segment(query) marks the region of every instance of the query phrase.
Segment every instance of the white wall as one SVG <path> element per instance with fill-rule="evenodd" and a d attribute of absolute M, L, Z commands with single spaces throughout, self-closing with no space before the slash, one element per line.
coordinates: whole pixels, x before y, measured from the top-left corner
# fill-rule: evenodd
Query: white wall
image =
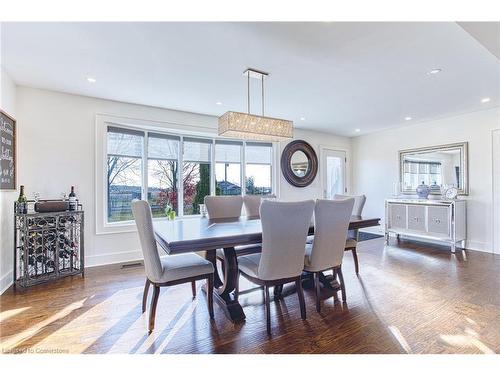
<path fill-rule="evenodd" d="M 61 192 L 68 191 L 71 185 L 75 186 L 76 192 L 84 205 L 85 213 L 85 248 L 87 265 L 94 265 L 138 259 L 141 255 L 136 233 L 127 233 L 95 235 L 95 206 L 94 201 L 95 171 L 95 124 L 96 114 L 104 114 L 138 119 L 189 125 L 204 128 L 207 133 L 215 134 L 217 126 L 216 117 L 110 101 L 50 91 L 18 86 L 17 97 L 19 164 L 19 184 L 25 185 L 28 197 L 35 191 L 40 192 L 42 197 L 51 197 L 58 198 Z M 348 138 L 300 130 L 296 130 L 296 137 L 309 141 L 319 154 L 319 146 L 340 147 L 350 151 L 350 142 Z M 303 199 L 320 197 L 322 192 L 319 176 L 309 188 L 300 189 L 291 187 L 282 177 L 280 183 L 280 196 L 284 199 Z M 11 223 L 10 217 L 7 225 L 10 231 Z"/>
<path fill-rule="evenodd" d="M 492 130 L 500 127 L 500 108 L 494 108 L 489 110 L 481 111 L 379 132 L 353 138 L 352 143 L 353 162 L 352 167 L 354 189 L 356 193 L 368 195 L 364 213 L 368 216 L 375 216 L 384 217 L 384 200 L 393 194 L 393 184 L 398 181 L 398 151 L 404 149 L 467 141 L 469 142 L 469 187 L 470 193 L 467 198 L 468 248 L 492 252 Z M 378 230 L 384 230 L 382 225 Z"/>
<path fill-rule="evenodd" d="M 13 215 L 13 202 L 17 197 L 17 191 L 0 191 L 0 294 L 4 291 L 12 281 L 13 247 L 13 232 L 11 223 Z M 12 116 L 16 119 L 16 86 L 1 64 L 2 60 L 2 54 L 0 53 L 0 109 Z M 1 52 L 1 25 L 0 23 L 0 50 Z"/>

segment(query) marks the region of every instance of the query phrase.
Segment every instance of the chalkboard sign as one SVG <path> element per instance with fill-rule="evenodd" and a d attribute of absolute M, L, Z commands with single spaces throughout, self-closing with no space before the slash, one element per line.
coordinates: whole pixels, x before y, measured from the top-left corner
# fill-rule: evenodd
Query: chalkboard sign
<path fill-rule="evenodd" d="M 16 148 L 16 121 L 0 110 L 0 145 L 1 157 L 0 161 L 1 166 L 0 175 L 0 190 L 16 190 L 16 156 L 15 152 Z"/>

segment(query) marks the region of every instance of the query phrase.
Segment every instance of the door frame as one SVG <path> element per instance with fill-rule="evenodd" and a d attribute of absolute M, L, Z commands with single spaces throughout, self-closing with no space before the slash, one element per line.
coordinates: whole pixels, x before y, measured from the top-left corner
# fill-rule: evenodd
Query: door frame
<path fill-rule="evenodd" d="M 350 194 L 351 190 L 351 171 L 350 164 L 351 166 L 350 155 L 350 150 L 346 148 L 340 147 L 331 146 L 319 145 L 319 156 L 320 164 L 319 162 L 320 169 L 321 196 L 324 200 L 324 189 L 325 175 L 324 177 L 322 162 L 323 164 L 323 151 L 336 151 L 345 152 L 346 157 L 345 168 L 345 187 L 347 191 L 345 194 Z"/>
<path fill-rule="evenodd" d="M 492 129 L 491 134 L 491 139 L 492 177 L 492 226 L 491 230 L 492 236 L 491 242 L 492 246 L 491 252 L 495 254 L 500 254 L 500 233 L 496 234 L 495 230 L 500 224 L 500 198 L 495 198 L 497 190 L 500 194 L 500 176 L 495 177 L 496 168 L 500 170 L 500 162 L 496 161 L 500 156 L 500 129 Z M 498 137 L 498 143 L 494 141 L 497 139 L 494 137 Z"/>

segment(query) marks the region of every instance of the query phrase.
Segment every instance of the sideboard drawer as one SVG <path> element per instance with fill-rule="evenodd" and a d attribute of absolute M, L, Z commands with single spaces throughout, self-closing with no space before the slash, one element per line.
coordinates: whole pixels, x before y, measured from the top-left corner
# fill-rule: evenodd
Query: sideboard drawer
<path fill-rule="evenodd" d="M 395 228 L 406 229 L 406 205 L 400 204 L 390 204 L 388 208 L 389 208 L 390 222 L 390 226 L 391 228 Z"/>
<path fill-rule="evenodd" d="M 425 211 L 426 207 L 422 205 L 408 205 L 408 229 L 418 231 L 426 231 L 425 218 Z"/>
<path fill-rule="evenodd" d="M 449 207 L 432 206 L 428 206 L 428 232 L 432 233 L 450 235 L 449 230 Z"/>

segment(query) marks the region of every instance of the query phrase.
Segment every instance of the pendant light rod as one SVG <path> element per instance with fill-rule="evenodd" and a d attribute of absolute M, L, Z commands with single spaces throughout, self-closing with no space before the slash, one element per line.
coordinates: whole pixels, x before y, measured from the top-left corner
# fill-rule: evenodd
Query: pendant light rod
<path fill-rule="evenodd" d="M 264 116 L 264 107 L 265 95 L 264 78 L 269 75 L 269 73 L 262 71 L 257 70 L 252 68 L 248 68 L 242 73 L 247 76 L 247 113 L 250 114 L 251 107 L 250 104 L 250 78 L 260 78 L 261 82 L 261 106 L 262 116 Z"/>

